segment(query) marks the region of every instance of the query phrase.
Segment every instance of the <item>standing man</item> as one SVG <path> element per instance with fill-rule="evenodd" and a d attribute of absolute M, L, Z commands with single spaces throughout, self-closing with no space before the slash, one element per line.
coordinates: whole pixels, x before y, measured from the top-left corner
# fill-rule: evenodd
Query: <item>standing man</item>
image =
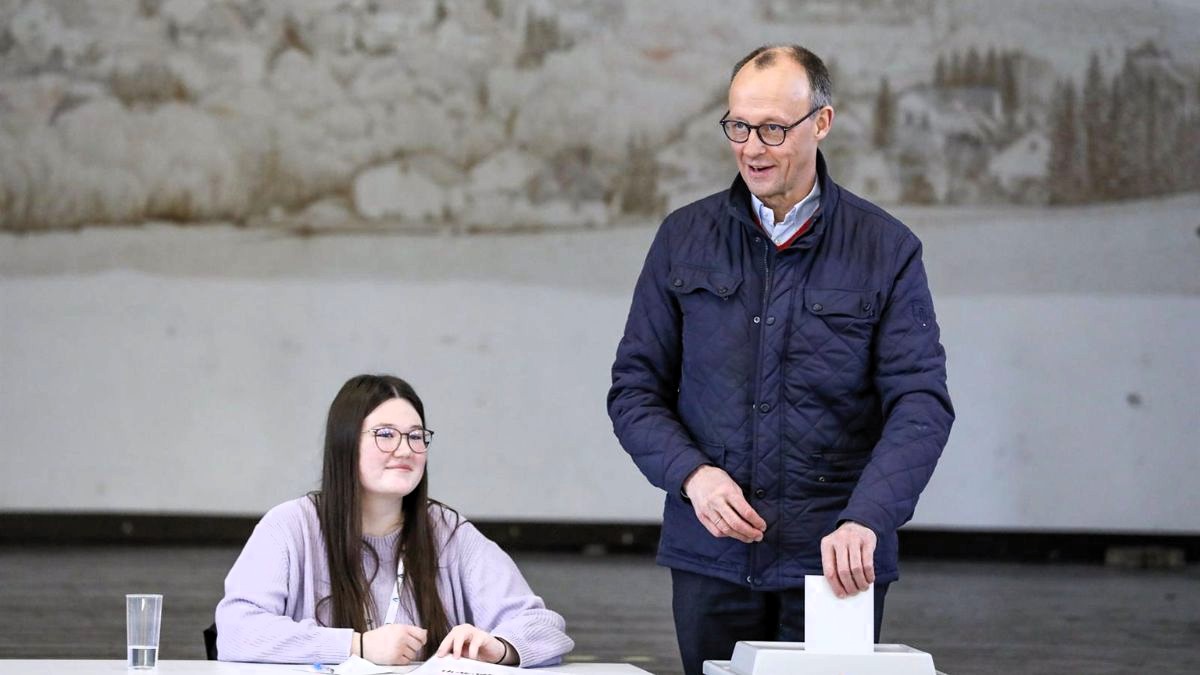
<path fill-rule="evenodd" d="M 740 171 L 731 188 L 679 209 L 663 222 L 647 255 L 614 365 L 608 408 L 617 437 L 645 476 L 666 493 L 658 563 L 672 569 L 675 622 L 685 673 L 699 675 L 704 659 L 728 659 L 737 640 L 804 640 L 803 575 L 823 573 L 840 598 L 874 587 L 876 641 L 887 585 L 898 578 L 896 529 L 909 520 L 948 438 L 954 415 L 946 386 L 945 362 L 917 236 L 886 212 L 833 183 L 817 145 L 831 130 L 834 114 L 828 70 L 820 58 L 801 46 L 773 46 L 757 49 L 734 66 L 726 115 L 720 121 Z"/>

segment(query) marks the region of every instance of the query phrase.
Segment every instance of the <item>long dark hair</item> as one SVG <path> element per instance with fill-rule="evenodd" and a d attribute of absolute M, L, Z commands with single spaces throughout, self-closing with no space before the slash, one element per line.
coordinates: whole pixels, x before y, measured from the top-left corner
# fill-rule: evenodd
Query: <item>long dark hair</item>
<path fill-rule="evenodd" d="M 367 608 L 372 606 L 369 579 L 363 566 L 363 542 L 361 515 L 361 487 L 359 475 L 359 450 L 363 420 L 383 402 L 398 398 L 410 402 L 425 425 L 425 413 L 422 401 L 411 386 L 402 379 L 388 375 L 359 375 L 347 380 L 330 405 L 326 427 L 321 491 L 312 494 L 325 542 L 331 585 L 330 594 L 318 603 L 318 620 L 334 627 L 349 627 L 361 633 L 368 630 Z M 429 504 L 439 505 L 438 512 L 458 516 L 452 510 L 428 498 L 428 471 L 427 467 L 415 489 L 402 499 L 403 529 L 397 542 L 396 557 L 403 556 L 405 567 L 405 585 L 415 602 L 416 615 L 428 633 L 423 657 L 428 659 L 450 630 L 449 622 L 437 589 L 437 553 Z M 366 548 L 375 563 L 370 579 L 379 571 L 379 554 L 367 543 Z M 327 605 L 331 608 L 325 621 L 320 617 Z"/>

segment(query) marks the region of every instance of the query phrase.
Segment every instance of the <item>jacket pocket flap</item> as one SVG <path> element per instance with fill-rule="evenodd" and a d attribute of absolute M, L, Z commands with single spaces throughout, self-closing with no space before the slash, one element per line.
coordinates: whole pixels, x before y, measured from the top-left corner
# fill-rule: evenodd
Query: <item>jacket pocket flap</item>
<path fill-rule="evenodd" d="M 876 316 L 878 310 L 877 305 L 878 291 L 866 290 L 819 289 L 806 289 L 804 293 L 806 308 L 815 315 L 824 316 L 832 315 L 849 316 L 859 318 L 868 318 Z"/>
<path fill-rule="evenodd" d="M 672 291 L 683 294 L 699 290 L 707 290 L 713 294 L 723 298 L 731 296 L 741 284 L 742 278 L 726 272 L 684 265 L 676 265 L 671 269 L 668 280 L 669 287 Z"/>
<path fill-rule="evenodd" d="M 863 469 L 869 462 L 872 456 L 870 452 L 847 452 L 825 451 L 821 453 L 821 459 L 831 467 L 844 469 L 859 470 Z"/>

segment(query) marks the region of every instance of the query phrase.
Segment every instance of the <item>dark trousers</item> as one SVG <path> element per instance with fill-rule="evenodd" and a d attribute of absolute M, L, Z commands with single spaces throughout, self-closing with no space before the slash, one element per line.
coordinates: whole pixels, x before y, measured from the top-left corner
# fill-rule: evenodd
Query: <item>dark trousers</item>
<path fill-rule="evenodd" d="M 777 591 L 760 591 L 711 577 L 673 569 L 673 612 L 683 668 L 686 675 L 701 675 L 703 660 L 730 660 L 736 642 L 745 640 L 802 642 L 804 638 L 804 590 L 800 588 Z M 875 642 L 879 641 L 884 601 L 888 585 L 876 583 L 874 587 L 874 622 Z"/>

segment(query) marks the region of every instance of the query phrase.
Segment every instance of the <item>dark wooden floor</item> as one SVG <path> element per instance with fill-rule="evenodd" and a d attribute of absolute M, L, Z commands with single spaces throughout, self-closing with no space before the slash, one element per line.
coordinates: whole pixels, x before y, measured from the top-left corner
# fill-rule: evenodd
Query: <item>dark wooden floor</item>
<path fill-rule="evenodd" d="M 1169 571 L 1116 570 L 1100 566 L 908 561 L 902 579 L 889 593 L 883 641 L 905 643 L 932 653 L 939 670 L 956 675 L 971 673 L 1190 673 L 1200 673 L 1200 567 Z M 0 658 L 124 658 L 124 593 L 159 592 L 165 594 L 161 657 L 167 659 L 203 659 L 201 630 L 211 622 L 213 607 L 220 597 L 223 577 L 239 550 L 225 547 L 0 547 Z M 670 576 L 647 556 L 588 556 L 561 554 L 520 554 L 515 557 L 535 590 L 568 619 L 568 632 L 578 641 L 572 660 L 625 661 L 661 675 L 680 673 L 670 620 Z"/>

